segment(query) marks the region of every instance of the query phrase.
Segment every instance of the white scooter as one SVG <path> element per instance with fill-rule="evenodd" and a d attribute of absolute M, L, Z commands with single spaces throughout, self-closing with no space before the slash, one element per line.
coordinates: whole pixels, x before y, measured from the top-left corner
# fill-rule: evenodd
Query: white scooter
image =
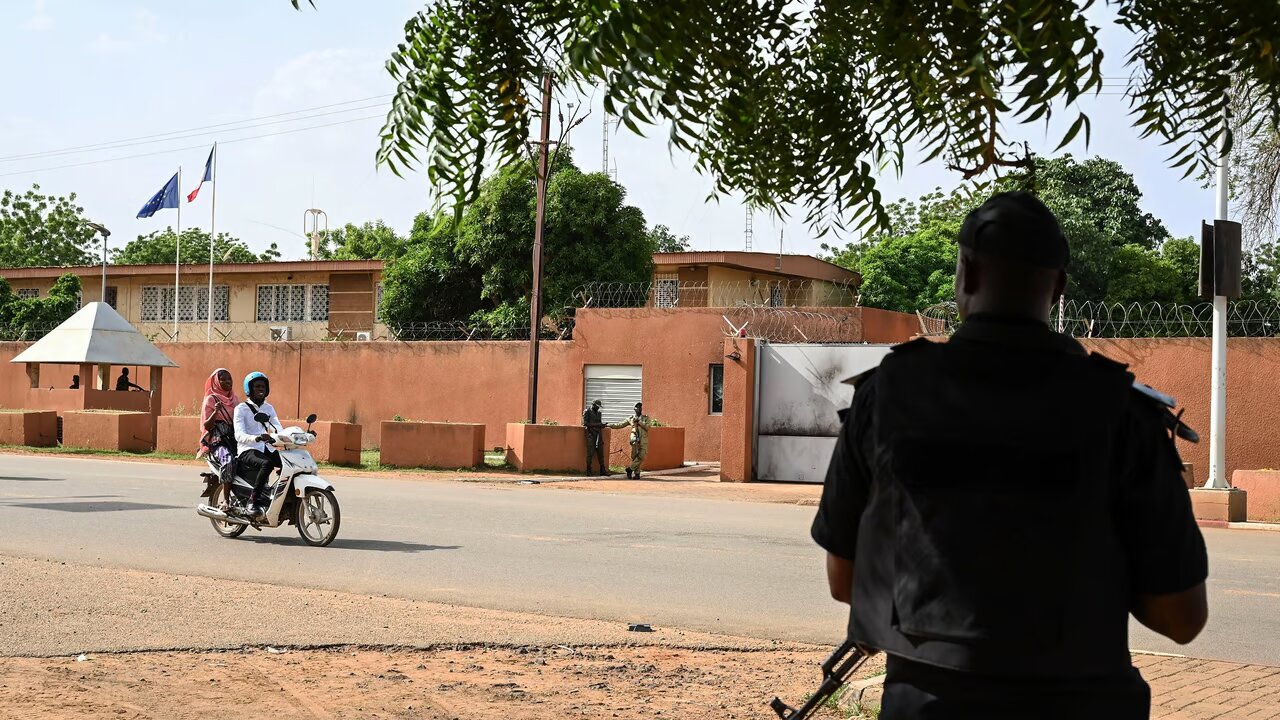
<path fill-rule="evenodd" d="M 237 538 L 250 526 L 259 531 L 263 526 L 274 528 L 287 523 L 294 524 L 303 540 L 312 546 L 325 547 L 336 538 L 340 523 L 340 509 L 331 485 L 317 474 L 317 465 L 305 446 L 317 439 L 310 427 L 317 417 L 313 414 L 306 419 L 308 430 L 293 426 L 270 434 L 273 439 L 272 445 L 279 453 L 282 465 L 274 482 L 268 483 L 259 502 L 267 505 L 265 516 L 253 517 L 247 503 L 254 489 L 253 480 L 244 478 L 238 471 L 231 483 L 222 483 L 221 469 L 211 457 L 207 460 L 209 469 L 201 474 L 207 486 L 201 497 L 209 499 L 209 504 L 199 504 L 196 510 L 199 515 L 210 519 L 215 531 L 223 537 Z M 260 412 L 254 418 L 268 428 L 269 418 Z"/>

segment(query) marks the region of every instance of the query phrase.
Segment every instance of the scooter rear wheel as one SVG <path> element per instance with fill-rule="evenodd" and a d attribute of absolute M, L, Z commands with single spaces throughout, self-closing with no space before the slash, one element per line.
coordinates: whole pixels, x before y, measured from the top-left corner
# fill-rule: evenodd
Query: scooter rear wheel
<path fill-rule="evenodd" d="M 305 496 L 295 504 L 295 524 L 302 539 L 312 546 L 323 547 L 328 545 L 336 538 L 340 524 L 340 510 L 336 498 L 331 491 L 312 488 L 307 490 Z"/>
<path fill-rule="evenodd" d="M 220 536 L 235 539 L 245 532 L 248 526 L 224 522 L 210 518 L 213 528 Z M 219 484 L 210 498 L 210 505 L 225 512 L 229 511 L 231 494 L 230 486 L 225 484 Z"/>

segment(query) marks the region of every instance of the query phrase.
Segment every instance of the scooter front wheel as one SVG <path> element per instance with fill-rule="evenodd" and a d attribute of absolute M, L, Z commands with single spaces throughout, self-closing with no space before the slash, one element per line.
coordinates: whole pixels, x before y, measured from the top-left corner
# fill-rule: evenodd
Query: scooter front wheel
<path fill-rule="evenodd" d="M 331 491 L 312 488 L 307 490 L 305 496 L 295 506 L 296 510 L 295 523 L 299 533 L 303 540 L 312 546 L 323 547 L 328 545 L 336 538 L 340 523 L 340 509 L 336 498 Z"/>
<path fill-rule="evenodd" d="M 224 522 L 210 518 L 213 528 L 220 536 L 233 539 L 238 537 L 245 532 L 248 526 L 240 524 Z M 229 511 L 231 494 L 230 486 L 225 484 L 219 484 L 210 498 L 210 505 L 225 512 Z"/>

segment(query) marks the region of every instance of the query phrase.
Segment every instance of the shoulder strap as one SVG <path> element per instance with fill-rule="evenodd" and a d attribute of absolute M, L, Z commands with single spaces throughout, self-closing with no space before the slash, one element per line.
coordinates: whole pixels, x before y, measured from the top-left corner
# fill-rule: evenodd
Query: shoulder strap
<path fill-rule="evenodd" d="M 890 349 L 895 353 L 909 352 L 940 345 L 939 343 L 932 341 L 925 337 L 919 337 L 910 341 L 895 345 Z"/>

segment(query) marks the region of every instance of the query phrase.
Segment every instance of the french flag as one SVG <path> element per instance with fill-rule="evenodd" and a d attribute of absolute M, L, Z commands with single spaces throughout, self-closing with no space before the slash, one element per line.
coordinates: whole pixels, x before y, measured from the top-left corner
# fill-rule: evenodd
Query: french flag
<path fill-rule="evenodd" d="M 215 143 L 207 160 L 204 173 L 200 184 L 186 197 L 189 203 L 194 201 L 198 195 L 204 183 L 214 181 L 213 171 L 213 167 L 216 150 L 216 143 Z"/>

